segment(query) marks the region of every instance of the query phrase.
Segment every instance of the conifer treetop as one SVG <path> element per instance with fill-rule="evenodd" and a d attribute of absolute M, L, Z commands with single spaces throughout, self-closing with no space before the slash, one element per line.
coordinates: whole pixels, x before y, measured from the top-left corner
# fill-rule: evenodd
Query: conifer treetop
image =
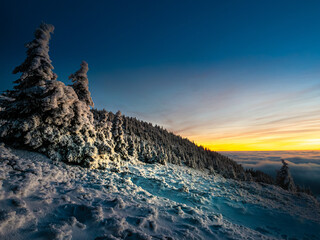
<path fill-rule="evenodd" d="M 50 24 L 42 23 L 36 30 L 34 34 L 35 39 L 24 46 L 27 48 L 27 57 L 23 63 L 15 68 L 13 71 L 14 74 L 21 72 L 22 74 L 19 80 L 15 81 L 18 83 L 23 83 L 26 79 L 34 76 L 41 77 L 42 80 L 55 80 L 58 76 L 52 72 L 53 68 L 49 55 L 49 41 L 54 30 L 54 26 Z"/>
<path fill-rule="evenodd" d="M 73 74 L 72 73 L 69 77 L 70 80 L 71 78 L 72 82 L 80 81 L 84 82 L 88 82 L 88 78 L 87 73 L 89 69 L 88 67 L 88 63 L 85 61 L 81 61 L 83 62 L 79 65 L 81 66 L 80 69 Z"/>
<path fill-rule="evenodd" d="M 281 169 L 277 172 L 276 183 L 281 187 L 287 190 L 295 192 L 296 191 L 296 187 L 295 185 L 289 169 L 288 164 L 285 160 L 282 159 L 282 165 Z"/>
<path fill-rule="evenodd" d="M 83 61 L 82 61 L 80 69 L 73 74 L 71 74 L 68 78 L 72 80 L 73 84 L 72 86 L 78 96 L 79 100 L 86 103 L 89 106 L 94 107 L 94 105 L 88 85 L 88 78 L 87 73 L 89 69 L 88 66 L 87 62 Z"/>

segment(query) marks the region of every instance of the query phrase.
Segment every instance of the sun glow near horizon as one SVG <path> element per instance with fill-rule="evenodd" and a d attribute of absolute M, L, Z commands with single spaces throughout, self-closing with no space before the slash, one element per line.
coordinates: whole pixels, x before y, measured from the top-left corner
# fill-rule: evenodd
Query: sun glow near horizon
<path fill-rule="evenodd" d="M 281 143 L 273 142 L 267 143 L 269 142 L 261 143 L 251 143 L 253 142 L 245 143 L 223 143 L 225 142 L 211 144 L 207 143 L 199 144 L 213 151 L 320 151 L 319 143 L 313 143 L 315 144 L 308 143 L 309 139 L 304 141 L 302 139 L 301 143 L 299 140 L 296 144 L 287 143 L 279 142 Z"/>
<path fill-rule="evenodd" d="M 266 137 L 257 139 L 243 136 L 235 136 L 236 139 L 224 139 L 222 138 L 218 139 L 212 138 L 211 140 L 199 138 L 194 138 L 190 137 L 189 139 L 193 139 L 196 144 L 200 146 L 200 145 L 213 151 L 320 151 L 320 131 L 312 136 L 300 136 L 296 138 L 287 138 L 283 136 L 278 139 L 275 137 Z"/>
<path fill-rule="evenodd" d="M 275 116 L 270 119 L 262 118 L 254 118 L 249 121 L 244 121 L 240 118 L 229 122 L 223 122 L 214 127 L 210 127 L 210 124 L 195 127 L 195 129 L 191 128 L 182 129 L 177 133 L 193 141 L 198 145 L 201 145 L 213 151 L 271 151 L 304 150 L 320 150 L 320 118 L 319 111 L 315 110 L 306 115 L 298 112 L 295 116 L 291 115 L 282 119 L 278 116 Z M 212 123 L 216 123 L 213 119 Z"/>
<path fill-rule="evenodd" d="M 215 151 L 269 151 L 302 150 L 320 150 L 320 84 L 311 85 L 307 86 L 296 87 L 296 89 L 289 89 L 290 85 L 283 85 L 280 92 L 275 88 L 271 93 L 260 92 L 256 89 L 246 89 L 247 93 L 240 95 L 236 92 L 232 95 L 218 99 L 209 98 L 207 102 L 194 110 L 195 114 L 189 114 L 193 110 L 181 111 L 177 111 L 175 116 L 167 121 L 168 128 L 174 132 L 189 139 L 199 145 L 201 145 Z M 222 108 L 217 108 L 218 105 L 222 105 Z"/>

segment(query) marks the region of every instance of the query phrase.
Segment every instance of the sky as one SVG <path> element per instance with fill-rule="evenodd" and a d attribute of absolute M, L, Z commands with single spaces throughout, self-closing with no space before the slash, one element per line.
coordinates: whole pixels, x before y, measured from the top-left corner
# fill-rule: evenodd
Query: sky
<path fill-rule="evenodd" d="M 120 110 L 123 114 L 160 125 L 175 133 L 188 138 L 196 143 L 217 151 L 290 150 L 320 150 L 320 1 L 196 1 L 192 0 L 106 1 L 67 1 L 18 1 L 14 0 L 6 1 L 1 0 L 0 17 L 0 91 L 13 88 L 13 81 L 20 77 L 11 73 L 14 67 L 22 63 L 26 57 L 24 44 L 32 40 L 34 31 L 41 21 L 55 25 L 55 30 L 50 45 L 50 56 L 59 80 L 69 84 L 68 76 L 78 69 L 82 60 L 88 61 L 89 67 L 89 86 L 96 108 L 114 111 Z"/>

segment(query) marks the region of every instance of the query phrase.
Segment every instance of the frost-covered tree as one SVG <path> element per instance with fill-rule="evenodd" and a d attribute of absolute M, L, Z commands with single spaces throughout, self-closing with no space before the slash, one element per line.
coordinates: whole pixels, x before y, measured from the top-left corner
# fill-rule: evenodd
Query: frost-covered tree
<path fill-rule="evenodd" d="M 35 39 L 25 45 L 27 49 L 27 57 L 24 62 L 13 70 L 13 74 L 21 73 L 20 78 L 13 83 L 15 83 L 14 90 L 9 90 L 4 94 L 12 100 L 10 101 L 3 101 L 2 105 L 6 107 L 6 111 L 2 114 L 1 118 L 10 118 L 20 116 L 35 111 L 41 102 L 38 96 L 43 94 L 48 81 L 54 80 L 58 77 L 53 72 L 53 67 L 48 53 L 49 51 L 49 46 L 50 34 L 54 32 L 54 27 L 49 24 L 42 23 L 38 29 L 34 32 Z"/>
<path fill-rule="evenodd" d="M 153 163 L 155 162 L 151 159 L 153 158 L 152 150 L 148 142 L 146 141 L 140 141 L 140 147 L 139 160 L 145 162 L 149 163 Z"/>
<path fill-rule="evenodd" d="M 94 123 L 97 134 L 99 133 L 103 134 L 101 138 L 102 138 L 103 141 L 107 141 L 112 139 L 112 122 L 111 122 L 108 120 L 109 114 L 106 110 L 102 110 L 92 109 L 91 112 L 93 113 L 94 119 Z"/>
<path fill-rule="evenodd" d="M 88 85 L 88 80 L 87 73 L 89 69 L 88 66 L 87 62 L 83 61 L 82 60 L 81 67 L 76 73 L 70 75 L 69 78 L 70 79 L 72 80 L 73 84 L 72 86 L 78 96 L 79 100 L 83 101 L 84 102 L 88 105 L 92 107 L 94 107 L 94 104 L 92 99 L 91 96 Z"/>
<path fill-rule="evenodd" d="M 136 138 L 133 136 L 129 136 L 127 139 L 128 151 L 128 155 L 132 157 L 136 158 L 138 157 L 137 153 L 137 149 L 136 142 L 135 143 Z"/>
<path fill-rule="evenodd" d="M 293 179 L 289 170 L 288 163 L 283 160 L 282 159 L 282 164 L 283 164 L 280 170 L 277 172 L 276 183 L 278 185 L 284 189 L 294 192 L 296 191 L 296 187 L 294 183 Z"/>
<path fill-rule="evenodd" d="M 126 143 L 124 140 L 123 121 L 122 115 L 120 111 L 118 111 L 115 116 L 113 124 L 113 130 L 112 132 L 115 145 L 115 151 L 119 153 L 121 157 L 121 158 L 126 159 L 128 158 L 127 153 L 126 147 Z"/>
<path fill-rule="evenodd" d="M 166 163 L 167 161 L 168 163 L 168 158 L 167 154 L 166 154 L 164 149 L 163 146 L 160 146 L 159 150 L 157 151 L 158 155 L 159 163 L 165 165 Z"/>
<path fill-rule="evenodd" d="M 101 111 L 94 109 L 90 110 L 93 114 L 94 118 L 94 124 L 96 132 L 96 137 L 95 146 L 97 146 L 100 158 L 106 159 L 110 160 L 110 159 L 114 153 L 114 143 L 112 139 L 111 128 L 112 128 L 112 124 L 109 120 L 108 122 L 108 117 L 109 113 L 105 110 L 101 110 Z"/>
<path fill-rule="evenodd" d="M 39 115 L 37 113 L 41 108 L 46 97 L 44 97 L 47 89 L 48 82 L 56 81 L 55 80 L 57 76 L 52 72 L 53 68 L 50 58 L 48 54 L 49 50 L 49 45 L 50 35 L 54 29 L 53 25 L 42 23 L 38 29 L 34 32 L 35 39 L 25 45 L 27 49 L 27 57 L 25 61 L 14 69 L 13 74 L 21 73 L 20 78 L 13 83 L 15 83 L 14 90 L 10 90 L 4 95 L 8 96 L 7 100 L 1 102 L 1 107 L 6 110 L 0 112 L 0 118 L 7 122 L 0 128 L 0 136 L 11 140 L 15 142 L 14 137 L 21 141 L 23 138 L 24 132 L 28 131 L 29 127 L 35 127 L 39 125 L 40 119 Z M 33 142 L 37 147 L 37 143 Z"/>
<path fill-rule="evenodd" d="M 53 80 L 57 78 L 56 74 L 52 73 L 53 67 L 49 55 L 49 45 L 50 35 L 54 30 L 54 26 L 46 23 L 42 23 L 38 29 L 34 32 L 35 39 L 32 41 L 26 44 L 27 52 L 27 57 L 25 61 L 20 65 L 16 67 L 13 71 L 14 74 L 18 73 L 22 73 L 21 77 L 14 83 L 19 84 L 14 89 L 27 89 L 31 87 L 40 86 L 45 85 L 45 80 Z"/>
<path fill-rule="evenodd" d="M 43 23 L 35 32 L 35 39 L 26 45 L 27 49 L 27 58 L 21 65 L 15 68 L 14 73 L 21 73 L 20 77 L 17 81 L 13 91 L 8 91 L 7 97 L 11 100 L 1 102 L 1 108 L 5 110 L 0 112 L 0 118 L 2 122 L 0 129 L 0 138 L 4 141 L 16 145 L 36 150 L 44 153 L 53 159 L 88 165 L 93 162 L 98 151 L 94 145 L 95 135 L 95 131 L 93 123 L 93 116 L 88 105 L 79 100 L 77 95 L 73 88 L 61 82 L 56 80 L 57 76 L 52 72 L 53 68 L 48 52 L 50 36 L 54 29 L 52 25 Z"/>

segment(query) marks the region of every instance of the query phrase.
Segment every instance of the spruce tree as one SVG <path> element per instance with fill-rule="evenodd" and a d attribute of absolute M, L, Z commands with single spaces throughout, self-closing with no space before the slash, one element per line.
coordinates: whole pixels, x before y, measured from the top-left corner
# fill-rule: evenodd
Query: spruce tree
<path fill-rule="evenodd" d="M 23 116 L 24 115 L 31 115 L 29 114 L 36 111 L 40 104 L 41 106 L 40 96 L 44 94 L 48 81 L 56 80 L 57 75 L 53 73 L 53 67 L 48 53 L 49 51 L 49 46 L 50 34 L 54 32 L 54 27 L 49 24 L 42 23 L 36 30 L 34 34 L 35 39 L 24 46 L 27 48 L 27 57 L 24 62 L 13 70 L 13 74 L 21 73 L 20 78 L 13 83 L 15 83 L 14 90 L 8 90 L 5 95 L 11 100 L 2 102 L 2 107 L 5 107 L 6 111 L 0 113 L 0 117 L 3 119 L 10 119 Z"/>
<path fill-rule="evenodd" d="M 27 49 L 27 58 L 22 64 L 14 69 L 13 73 L 21 73 L 21 77 L 16 82 L 14 90 L 8 91 L 7 96 L 10 100 L 1 102 L 1 108 L 0 117 L 2 121 L 0 129 L 0 138 L 4 141 L 20 147 L 30 148 L 44 153 L 53 159 L 76 163 L 87 164 L 94 161 L 97 150 L 94 145 L 95 131 L 93 123 L 93 116 L 90 111 L 90 107 L 83 102 L 79 100 L 77 95 L 73 88 L 57 80 L 57 75 L 52 72 L 53 68 L 49 55 L 49 45 L 50 35 L 54 29 L 53 25 L 42 23 L 39 28 L 34 32 L 35 39 L 26 45 Z"/>
<path fill-rule="evenodd" d="M 5 141 L 18 145 L 24 144 L 36 149 L 41 146 L 42 142 L 39 138 L 40 133 L 34 133 L 33 136 L 29 133 L 41 124 L 41 115 L 43 100 L 48 96 L 44 96 L 47 90 L 48 83 L 54 81 L 58 77 L 52 72 L 53 68 L 49 55 L 49 46 L 50 34 L 54 32 L 54 27 L 49 24 L 42 23 L 39 28 L 37 28 L 34 34 L 35 39 L 25 45 L 27 49 L 27 57 L 25 61 L 14 69 L 13 74 L 22 73 L 19 79 L 14 82 L 15 83 L 14 90 L 8 90 L 6 94 L 7 99 L 1 102 L 1 108 L 4 110 L 0 112 L 0 117 L 4 122 L 0 129 L 0 137 Z"/>
<path fill-rule="evenodd" d="M 89 69 L 88 66 L 87 62 L 83 61 L 82 60 L 81 67 L 76 73 L 70 75 L 69 78 L 70 79 L 74 82 L 72 86 L 78 96 L 79 100 L 84 102 L 88 105 L 92 107 L 94 107 L 94 105 L 88 86 L 88 80 L 87 73 Z"/>
<path fill-rule="evenodd" d="M 96 139 L 95 146 L 97 146 L 99 153 L 100 157 L 105 159 L 109 159 L 112 154 L 113 156 L 114 150 L 114 145 L 112 140 L 111 131 L 112 124 L 108 119 L 109 113 L 105 110 L 100 110 L 92 109 L 91 112 L 93 113 L 94 119 L 94 124 L 96 132 Z"/>
<path fill-rule="evenodd" d="M 127 139 L 128 145 L 128 155 L 130 155 L 132 157 L 136 158 L 138 157 L 136 149 L 137 147 L 136 148 L 135 138 L 133 136 L 129 136 Z"/>
<path fill-rule="evenodd" d="M 46 23 L 42 23 L 36 30 L 34 34 L 35 39 L 25 45 L 27 49 L 27 57 L 25 61 L 20 65 L 16 67 L 13 71 L 14 74 L 18 73 L 22 73 L 21 77 L 14 83 L 19 84 L 14 89 L 25 89 L 36 86 L 41 86 L 45 85 L 45 80 L 53 80 L 57 78 L 56 74 L 52 73 L 53 67 L 49 55 L 49 41 L 54 30 L 54 26 Z"/>
<path fill-rule="evenodd" d="M 282 164 L 283 164 L 280 170 L 277 172 L 276 183 L 278 185 L 284 189 L 295 192 L 296 191 L 296 187 L 294 183 L 293 179 L 289 170 L 288 163 L 283 160 L 282 159 Z"/>
<path fill-rule="evenodd" d="M 123 121 L 122 115 L 120 111 L 118 111 L 115 116 L 115 118 L 113 124 L 113 132 L 112 130 L 113 137 L 115 144 L 115 151 L 119 153 L 121 157 L 121 158 L 126 159 L 128 158 L 126 147 L 126 144 L 124 140 Z"/>

